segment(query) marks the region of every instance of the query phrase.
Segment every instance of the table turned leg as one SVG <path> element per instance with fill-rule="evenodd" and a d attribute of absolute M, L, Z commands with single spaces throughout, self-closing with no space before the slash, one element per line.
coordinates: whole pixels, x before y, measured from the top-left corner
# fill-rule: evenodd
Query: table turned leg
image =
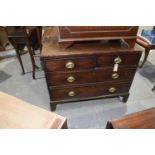
<path fill-rule="evenodd" d="M 149 48 L 145 48 L 145 55 L 144 59 L 142 63 L 139 67 L 140 68 L 142 68 L 146 61 L 148 57 L 150 50 Z"/>
<path fill-rule="evenodd" d="M 30 57 L 30 58 L 32 65 L 32 76 L 34 80 L 35 78 L 35 70 L 36 68 L 35 69 L 35 65 L 36 67 L 35 62 L 32 49 L 31 48 L 29 45 L 30 44 L 27 45 Z"/>
<path fill-rule="evenodd" d="M 17 56 L 18 59 L 22 70 L 22 74 L 25 74 L 25 72 L 23 64 L 20 53 L 18 49 L 15 49 Z"/>

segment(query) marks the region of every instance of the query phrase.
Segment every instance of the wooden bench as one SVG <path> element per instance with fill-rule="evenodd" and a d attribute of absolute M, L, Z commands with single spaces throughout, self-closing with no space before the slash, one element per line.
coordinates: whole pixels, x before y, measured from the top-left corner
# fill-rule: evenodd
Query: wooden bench
<path fill-rule="evenodd" d="M 29 129 L 27 128 L 36 129 L 56 129 L 67 128 L 67 123 L 66 118 L 38 107 L 30 104 L 14 97 L 9 95 L 2 92 L 0 92 L 0 128 L 24 128 Z"/>
<path fill-rule="evenodd" d="M 127 115 L 118 119 L 113 120 L 108 122 L 106 128 L 109 129 L 155 129 L 155 108 L 153 108 L 139 112 L 134 113 L 129 115 Z"/>

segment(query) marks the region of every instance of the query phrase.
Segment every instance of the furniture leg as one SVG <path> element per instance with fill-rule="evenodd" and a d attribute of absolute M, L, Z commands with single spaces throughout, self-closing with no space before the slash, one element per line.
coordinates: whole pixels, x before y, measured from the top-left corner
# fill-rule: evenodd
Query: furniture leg
<path fill-rule="evenodd" d="M 22 74 L 25 74 L 25 72 L 23 64 L 19 50 L 16 49 L 15 52 L 16 50 L 17 57 L 19 61 L 22 71 Z"/>
<path fill-rule="evenodd" d="M 124 103 L 126 103 L 128 99 L 129 95 L 129 94 L 125 95 L 124 94 L 122 101 Z"/>
<path fill-rule="evenodd" d="M 36 67 L 35 62 L 32 49 L 31 48 L 27 42 L 27 45 L 30 57 L 32 65 L 32 76 L 34 80 L 35 78 L 35 65 Z"/>
<path fill-rule="evenodd" d="M 148 57 L 150 50 L 149 48 L 145 48 L 145 55 L 144 59 L 142 63 L 139 67 L 140 68 L 142 68 L 146 61 Z"/>
<path fill-rule="evenodd" d="M 35 62 L 33 55 L 33 53 L 30 47 L 28 47 L 30 57 L 32 65 L 32 76 L 34 80 L 35 78 L 35 65 L 36 67 Z"/>
<path fill-rule="evenodd" d="M 21 66 L 22 72 L 22 74 L 25 74 L 25 72 L 23 64 L 19 50 L 16 43 L 15 44 L 15 40 L 12 40 L 12 44 L 16 52 L 17 57 Z"/>
<path fill-rule="evenodd" d="M 153 92 L 155 89 L 155 85 L 152 89 Z"/>
<path fill-rule="evenodd" d="M 66 120 L 63 125 L 62 128 L 63 129 L 68 129 L 67 120 Z"/>
<path fill-rule="evenodd" d="M 50 103 L 50 107 L 51 111 L 55 111 L 56 109 L 56 104 L 53 104 L 51 101 Z"/>
<path fill-rule="evenodd" d="M 24 34 L 23 32 L 24 36 L 25 42 L 28 49 L 31 61 L 32 65 L 32 76 L 34 80 L 35 78 L 35 62 L 33 54 L 33 51 L 30 44 L 29 40 L 27 36 L 27 32 L 26 27 L 23 27 L 23 30 Z"/>
<path fill-rule="evenodd" d="M 113 129 L 112 125 L 110 121 L 108 121 L 106 127 L 106 129 Z"/>
<path fill-rule="evenodd" d="M 35 55 L 35 51 L 33 50 L 32 49 L 33 53 L 33 56 L 32 54 L 33 58 L 34 59 Z M 34 65 L 35 69 L 39 69 L 39 68 L 36 64 Z M 36 61 L 34 61 L 34 62 L 35 62 Z"/>
<path fill-rule="evenodd" d="M 42 32 L 40 29 L 41 29 L 41 26 L 39 30 L 39 27 L 36 27 L 36 29 L 37 39 L 40 46 L 40 52 L 42 49 L 42 44 L 41 40 Z"/>
<path fill-rule="evenodd" d="M 39 68 L 36 64 L 35 67 L 36 69 L 40 69 Z"/>

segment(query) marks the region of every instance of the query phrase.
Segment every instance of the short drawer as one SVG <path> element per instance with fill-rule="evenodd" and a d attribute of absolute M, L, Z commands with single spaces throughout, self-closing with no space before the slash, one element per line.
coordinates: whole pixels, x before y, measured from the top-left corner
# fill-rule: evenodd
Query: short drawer
<path fill-rule="evenodd" d="M 47 72 L 60 71 L 69 71 L 76 70 L 87 69 L 94 68 L 96 66 L 96 62 L 94 57 L 83 57 L 81 58 L 75 58 L 59 59 L 53 59 L 46 61 L 44 61 L 44 65 L 45 69 Z"/>
<path fill-rule="evenodd" d="M 122 68 L 118 69 L 118 72 L 113 72 L 113 68 L 110 68 L 106 69 L 97 69 L 90 71 L 84 71 L 65 73 L 47 73 L 47 78 L 49 85 L 53 86 L 66 85 L 80 84 L 91 83 L 101 82 L 110 81 L 116 81 L 131 80 L 133 79 L 136 69 L 134 68 Z"/>
<path fill-rule="evenodd" d="M 107 95 L 114 95 L 123 93 L 127 93 L 128 92 L 130 87 L 130 83 L 116 83 L 112 82 L 114 83 L 97 84 L 95 84 L 87 86 L 68 87 L 64 87 L 54 88 L 50 87 L 51 91 L 50 90 L 52 99 L 54 101 L 75 99 L 91 97 L 95 97 Z"/>
<path fill-rule="evenodd" d="M 136 66 L 138 65 L 141 54 L 142 53 L 133 53 L 135 54 L 131 53 L 133 54 L 128 53 L 130 54 L 124 53 L 119 53 L 117 54 L 109 54 L 101 56 L 98 57 L 97 62 L 98 67 L 113 66 L 115 64 L 119 64 L 119 66 Z"/>

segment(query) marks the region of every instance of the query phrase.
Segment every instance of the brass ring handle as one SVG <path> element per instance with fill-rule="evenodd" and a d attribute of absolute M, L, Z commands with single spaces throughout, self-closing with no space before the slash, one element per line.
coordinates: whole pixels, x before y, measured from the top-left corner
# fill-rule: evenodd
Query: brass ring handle
<path fill-rule="evenodd" d="M 68 82 L 71 83 L 75 81 L 75 77 L 73 76 L 69 76 L 67 79 Z"/>
<path fill-rule="evenodd" d="M 116 64 L 120 64 L 122 61 L 122 60 L 119 56 L 115 58 L 114 61 Z"/>
<path fill-rule="evenodd" d="M 75 67 L 75 66 L 74 62 L 70 61 L 68 61 L 65 66 L 67 69 L 71 69 Z"/>
<path fill-rule="evenodd" d="M 69 91 L 71 92 L 68 92 L 68 96 L 71 97 L 75 96 L 77 94 L 73 91 Z"/>
<path fill-rule="evenodd" d="M 117 73 L 113 73 L 112 75 L 112 79 L 115 79 L 119 78 L 119 74 Z"/>
<path fill-rule="evenodd" d="M 110 89 L 109 87 L 109 92 L 112 93 L 113 93 L 117 90 L 116 89 L 115 87 L 111 87 Z"/>

